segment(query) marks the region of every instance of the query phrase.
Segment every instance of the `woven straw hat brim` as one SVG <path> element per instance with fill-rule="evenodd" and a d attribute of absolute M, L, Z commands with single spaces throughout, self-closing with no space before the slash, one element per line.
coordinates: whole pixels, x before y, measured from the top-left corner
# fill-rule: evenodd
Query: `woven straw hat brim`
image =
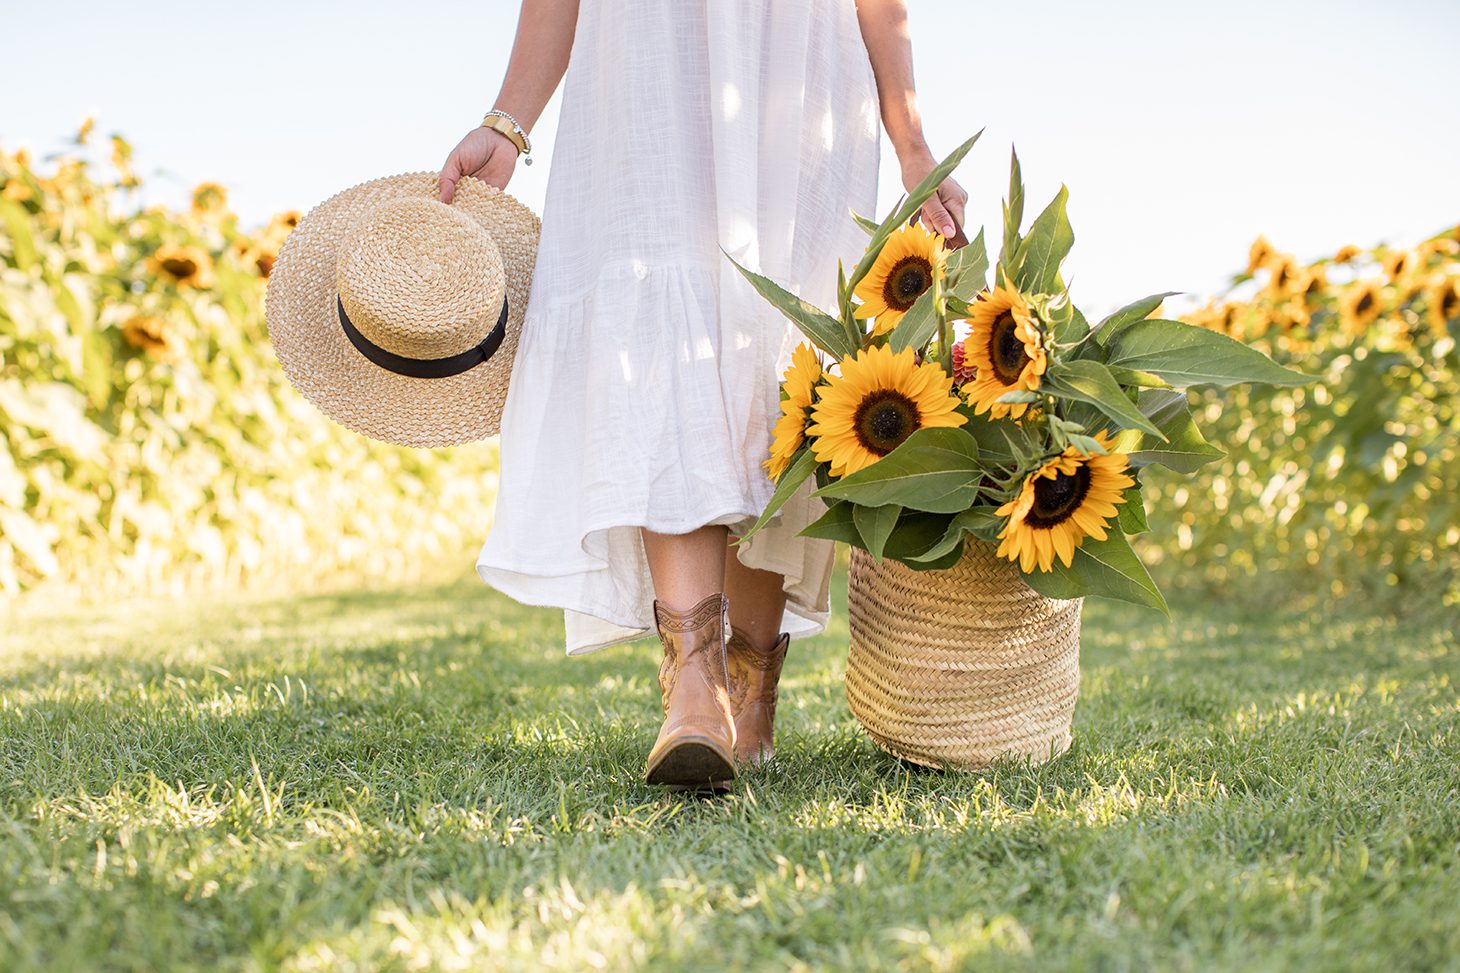
<path fill-rule="evenodd" d="M 378 203 L 395 198 L 437 196 L 437 173 L 419 172 L 386 177 L 352 187 L 319 204 L 301 219 L 284 243 L 269 278 L 265 309 L 269 336 L 278 359 L 293 386 L 327 416 L 355 431 L 378 440 L 415 447 L 430 448 L 481 440 L 497 434 L 530 289 L 540 231 L 540 219 L 514 196 L 470 176 L 459 182 L 451 205 L 480 221 L 491 232 L 503 260 L 509 309 L 504 340 L 490 360 L 447 378 L 418 378 L 396 374 L 369 361 L 355 348 L 340 325 L 336 301 L 336 264 L 338 251 L 353 221 Z"/>

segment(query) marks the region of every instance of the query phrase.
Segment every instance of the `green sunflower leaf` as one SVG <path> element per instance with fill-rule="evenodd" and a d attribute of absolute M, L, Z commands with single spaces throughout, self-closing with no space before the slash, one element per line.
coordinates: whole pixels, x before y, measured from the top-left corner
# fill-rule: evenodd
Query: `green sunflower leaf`
<path fill-rule="evenodd" d="M 1170 617 L 1166 601 L 1120 529 L 1112 525 L 1104 542 L 1088 536 L 1076 550 L 1071 566 L 1065 567 L 1057 558 L 1049 572 L 1035 571 L 1021 574 L 1030 587 L 1047 597 L 1070 598 L 1085 596 L 1107 597 L 1155 609 Z"/>
<path fill-rule="evenodd" d="M 1131 323 L 1110 340 L 1108 365 L 1153 373 L 1179 389 L 1194 385 L 1212 385 L 1227 387 L 1242 383 L 1257 383 L 1281 386 L 1296 386 L 1312 383 L 1316 378 L 1280 366 L 1264 354 L 1234 339 L 1207 329 L 1172 320 L 1146 319 Z"/>
<path fill-rule="evenodd" d="M 983 227 L 973 240 L 954 250 L 947 256 L 946 269 L 952 283 L 948 292 L 951 311 L 953 307 L 951 299 L 966 301 L 972 300 L 980 290 L 986 289 L 989 264 Z"/>
<path fill-rule="evenodd" d="M 849 285 L 854 289 L 874 265 L 883 245 L 898 227 L 908 222 L 960 162 L 982 135 L 982 129 L 954 150 L 915 186 L 901 204 L 877 228 L 873 234 L 866 251 L 854 270 Z"/>
<path fill-rule="evenodd" d="M 1015 262 L 1019 265 L 1014 279 L 1020 289 L 1028 293 L 1047 293 L 1055 290 L 1059 283 L 1059 266 L 1072 247 L 1075 238 L 1066 213 L 1067 189 L 1063 184 L 1055 198 L 1033 223 L 1028 236 L 1020 243 Z"/>
<path fill-rule="evenodd" d="M 910 348 L 922 348 L 932 336 L 937 327 L 937 316 L 934 311 L 934 288 L 929 287 L 913 304 L 894 328 L 888 337 L 889 348 L 896 354 Z"/>
<path fill-rule="evenodd" d="M 1173 296 L 1181 292 L 1165 292 L 1145 297 L 1121 307 L 1100 321 L 1095 328 L 1095 340 L 1103 346 L 1121 330 L 1137 321 L 1145 319 L 1159 307 L 1166 297 Z"/>
<path fill-rule="evenodd" d="M 794 493 L 797 488 L 814 473 L 819 464 L 811 450 L 809 445 L 803 445 L 793 456 L 780 478 L 770 500 L 760 516 L 751 529 L 742 535 L 741 541 L 747 540 L 760 530 Z"/>
<path fill-rule="evenodd" d="M 971 434 L 959 427 L 931 427 L 917 430 L 895 449 L 871 465 L 834 481 L 816 492 L 816 496 L 843 499 L 867 506 L 891 504 L 934 513 L 956 513 L 970 507 L 976 498 L 983 471 L 979 463 L 977 443 Z"/>
<path fill-rule="evenodd" d="M 855 505 L 847 502 L 835 501 L 828 505 L 827 511 L 818 519 L 804 528 L 800 533 L 805 536 L 843 542 L 855 546 L 861 546 L 860 533 L 854 521 Z"/>
<path fill-rule="evenodd" d="M 985 504 L 964 510 L 952 518 L 943 536 L 938 542 L 919 554 L 911 557 L 908 561 L 930 562 L 939 560 L 955 549 L 960 549 L 965 534 L 971 534 L 983 540 L 992 540 L 1002 528 L 1003 519 L 995 513 L 996 508 Z"/>
<path fill-rule="evenodd" d="M 946 514 L 937 514 L 920 511 L 904 510 L 899 519 L 884 548 L 884 557 L 895 559 L 907 564 L 912 564 L 911 558 L 925 551 L 943 537 L 952 518 Z"/>
<path fill-rule="evenodd" d="M 1164 442 L 1155 442 L 1137 430 L 1125 430 L 1116 437 L 1115 448 L 1127 454 L 1132 465 L 1138 467 L 1157 463 L 1180 473 L 1189 474 L 1206 464 L 1225 455 L 1224 451 L 1205 440 L 1191 413 L 1186 392 L 1171 390 L 1144 390 L 1139 394 L 1138 407 L 1162 432 L 1166 438 Z"/>
<path fill-rule="evenodd" d="M 1120 528 L 1128 536 L 1145 532 L 1150 529 L 1141 489 L 1138 484 L 1125 490 L 1126 502 L 1118 506 L 1118 515 Z"/>
<path fill-rule="evenodd" d="M 1124 428 L 1135 428 L 1164 441 L 1165 434 L 1132 403 L 1106 366 L 1093 360 L 1056 361 L 1050 365 L 1042 383 L 1042 388 L 1060 397 L 1091 404 Z"/>
<path fill-rule="evenodd" d="M 1016 255 L 1021 244 L 1020 229 L 1023 218 L 1024 191 L 1021 168 L 1016 152 L 1011 145 L 1010 180 L 1008 196 L 1003 205 L 1004 234 L 998 262 L 1005 272 L 1012 275 L 1017 268 Z"/>
<path fill-rule="evenodd" d="M 950 568 L 962 558 L 965 539 L 960 535 L 953 548 L 941 557 L 930 561 L 921 561 L 903 560 L 902 563 L 915 570 L 940 570 Z"/>
<path fill-rule="evenodd" d="M 870 235 L 877 231 L 879 224 L 875 221 L 859 214 L 854 210 L 849 210 L 854 221 L 866 232 Z"/>
<path fill-rule="evenodd" d="M 843 322 L 827 314 L 767 277 L 745 268 L 721 247 L 722 252 L 762 296 L 776 307 L 815 344 L 824 351 L 837 358 L 844 358 L 855 350 Z"/>
<path fill-rule="evenodd" d="M 862 545 L 876 561 L 880 561 L 888 538 L 897 523 L 901 510 L 900 506 L 893 504 L 871 507 L 851 504 L 853 520 L 861 539 Z"/>

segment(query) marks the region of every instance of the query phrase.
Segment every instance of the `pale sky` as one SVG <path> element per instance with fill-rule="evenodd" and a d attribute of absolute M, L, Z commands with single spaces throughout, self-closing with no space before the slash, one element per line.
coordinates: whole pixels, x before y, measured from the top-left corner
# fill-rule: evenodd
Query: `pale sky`
<path fill-rule="evenodd" d="M 1460 134 L 1452 68 L 1460 33 L 1460 3 L 1453 0 L 1273 0 L 986 3 L 975 0 L 909 0 L 915 75 L 927 138 L 940 157 L 981 127 L 987 133 L 954 175 L 970 194 L 969 226 L 985 225 L 996 242 L 1010 143 L 1017 145 L 1028 183 L 1030 219 L 1064 182 L 1077 241 L 1068 265 L 1075 298 L 1091 317 L 1136 297 L 1163 289 L 1210 293 L 1239 265 L 1258 231 L 1301 257 L 1320 256 L 1345 243 L 1409 242 L 1460 222 Z M 249 4 L 63 1 L 7 4 L 0 46 L 0 144 L 51 152 L 90 114 L 102 134 L 119 131 L 134 143 L 150 198 L 179 204 L 194 183 L 213 179 L 231 188 L 233 205 L 249 223 L 285 207 L 305 209 L 348 185 L 395 172 L 437 169 L 447 152 L 493 102 L 507 61 L 519 5 L 513 0 L 382 2 L 375 0 L 255 0 Z M 533 132 L 534 165 L 518 167 L 508 189 L 539 213 L 550 168 L 559 92 Z M 892 146 L 884 138 L 878 216 L 885 215 L 902 190 Z"/>

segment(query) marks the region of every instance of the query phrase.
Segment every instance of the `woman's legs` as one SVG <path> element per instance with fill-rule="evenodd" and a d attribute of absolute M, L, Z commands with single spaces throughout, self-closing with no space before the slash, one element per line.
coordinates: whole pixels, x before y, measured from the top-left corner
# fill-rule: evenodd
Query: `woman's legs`
<path fill-rule="evenodd" d="M 708 525 L 685 534 L 663 534 L 640 528 L 644 546 L 657 599 L 672 609 L 686 610 L 710 594 L 724 591 L 726 582 L 724 555 L 729 531 L 724 525 Z"/>
<path fill-rule="evenodd" d="M 733 632 L 728 647 L 728 666 L 736 731 L 736 757 L 743 763 L 758 764 L 770 758 L 774 751 L 774 719 L 779 678 L 789 640 L 780 630 L 786 602 L 783 576 L 774 572 L 751 568 L 742 563 L 733 545 L 726 550 L 725 573 Z"/>
<path fill-rule="evenodd" d="M 728 529 L 722 525 L 708 525 L 684 534 L 661 534 L 644 528 L 641 533 L 655 591 L 654 619 L 665 653 L 658 675 L 666 716 L 645 764 L 648 783 L 685 787 L 716 785 L 735 777 L 735 725 L 729 694 L 726 620 L 729 605 L 724 591 L 724 553 Z"/>
<path fill-rule="evenodd" d="M 748 567 L 740 561 L 733 545 L 728 544 L 724 553 L 724 581 L 729 599 L 732 626 L 744 634 L 757 649 L 767 650 L 777 641 L 785 608 L 784 576 L 773 572 Z"/>

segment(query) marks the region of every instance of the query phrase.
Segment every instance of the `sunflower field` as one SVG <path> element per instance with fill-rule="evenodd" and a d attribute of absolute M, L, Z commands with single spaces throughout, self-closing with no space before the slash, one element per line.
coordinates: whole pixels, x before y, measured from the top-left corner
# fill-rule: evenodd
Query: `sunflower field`
<path fill-rule="evenodd" d="M 1344 247 L 1321 259 L 1303 263 L 1259 236 L 1251 248 L 1248 264 L 1225 291 L 1184 318 L 1255 346 L 1283 364 L 1320 378 L 1305 387 L 1241 387 L 1204 393 L 1196 405 L 1204 429 L 1228 451 L 1225 457 L 1180 480 L 1156 469 L 1145 485 L 1153 507 L 1179 519 L 1174 530 L 1153 532 L 1152 557 L 1220 584 L 1274 570 L 1308 569 L 1337 595 L 1385 590 L 1443 591 L 1446 603 L 1460 602 L 1457 568 L 1460 563 L 1460 370 L 1460 226 L 1409 246 Z"/>
<path fill-rule="evenodd" d="M 139 184 L 128 143 L 118 135 L 95 147 L 90 121 L 77 134 L 75 147 L 40 166 L 25 153 L 0 151 L 0 593 L 41 588 L 80 593 L 195 589 L 218 585 L 276 587 L 378 578 L 409 579 L 469 556 L 488 528 L 495 491 L 496 446 L 423 451 L 391 446 L 356 435 L 322 416 L 289 386 L 270 349 L 263 314 L 264 281 L 297 213 L 281 213 L 260 229 L 246 230 L 229 209 L 226 189 L 212 183 L 197 187 L 186 212 L 137 205 L 131 197 Z"/>

